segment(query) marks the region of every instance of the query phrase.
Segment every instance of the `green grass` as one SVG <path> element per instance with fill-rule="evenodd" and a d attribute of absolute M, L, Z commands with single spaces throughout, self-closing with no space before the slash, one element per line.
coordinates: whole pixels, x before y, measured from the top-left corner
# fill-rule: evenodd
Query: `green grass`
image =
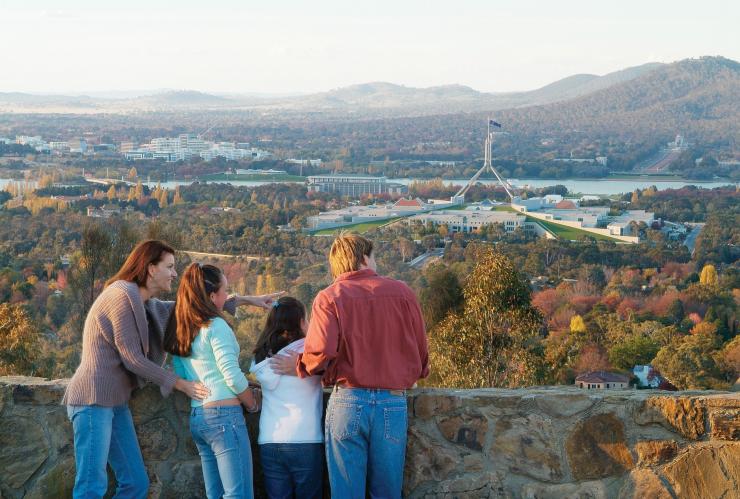
<path fill-rule="evenodd" d="M 560 239 L 571 240 L 577 240 L 583 237 L 589 237 L 597 240 L 612 241 L 619 242 L 617 239 L 600 234 L 589 232 L 584 230 L 562 225 L 553 222 L 536 219 L 531 217 L 527 217 L 527 222 L 534 222 L 539 224 Z"/>
<path fill-rule="evenodd" d="M 338 227 L 323 229 L 317 231 L 311 232 L 311 234 L 320 236 L 325 235 L 332 235 L 344 231 L 350 231 L 357 232 L 361 234 L 375 229 L 383 225 L 392 223 L 406 217 L 395 217 L 397 218 L 387 219 L 369 222 L 365 222 Z"/>
<path fill-rule="evenodd" d="M 228 180 L 239 181 L 266 182 L 298 182 L 305 181 L 305 177 L 285 174 L 229 174 L 220 173 L 218 174 L 213 174 L 203 175 L 198 178 L 208 181 L 230 181 Z"/>

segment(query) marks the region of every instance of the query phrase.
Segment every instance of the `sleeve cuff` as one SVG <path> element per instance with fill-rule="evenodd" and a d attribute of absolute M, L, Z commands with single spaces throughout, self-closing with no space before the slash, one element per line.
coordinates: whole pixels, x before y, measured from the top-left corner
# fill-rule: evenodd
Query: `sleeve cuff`
<path fill-rule="evenodd" d="M 236 314 L 236 299 L 235 297 L 231 297 L 224 303 L 223 310 L 229 313 L 230 315 L 235 316 Z"/>
<path fill-rule="evenodd" d="M 177 375 L 170 371 L 168 371 L 163 383 L 160 386 L 160 391 L 163 397 L 167 397 L 171 394 L 173 390 L 178 377 Z"/>

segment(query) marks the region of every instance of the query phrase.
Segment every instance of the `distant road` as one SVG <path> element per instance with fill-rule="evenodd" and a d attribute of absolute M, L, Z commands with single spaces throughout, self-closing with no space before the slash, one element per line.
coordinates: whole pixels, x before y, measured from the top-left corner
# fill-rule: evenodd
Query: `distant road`
<path fill-rule="evenodd" d="M 655 162 L 641 170 L 645 173 L 660 173 L 667 169 L 680 155 L 682 151 L 681 149 L 672 149 L 666 152 L 668 154 L 662 153 L 656 158 Z"/>
<path fill-rule="evenodd" d="M 236 255 L 222 254 L 201 252 L 191 251 L 180 251 L 186 254 L 193 258 L 205 258 L 228 259 L 236 259 L 253 260 L 257 260 L 268 259 L 265 257 L 250 255 Z"/>
<path fill-rule="evenodd" d="M 416 269 L 422 268 L 427 259 L 434 257 L 441 258 L 444 254 L 444 248 L 436 248 L 415 258 L 408 263 L 409 266 Z"/>
<path fill-rule="evenodd" d="M 705 224 L 703 223 L 695 223 L 691 232 L 687 236 L 683 244 L 686 245 L 692 255 L 694 254 L 695 246 L 697 237 L 703 228 Z"/>

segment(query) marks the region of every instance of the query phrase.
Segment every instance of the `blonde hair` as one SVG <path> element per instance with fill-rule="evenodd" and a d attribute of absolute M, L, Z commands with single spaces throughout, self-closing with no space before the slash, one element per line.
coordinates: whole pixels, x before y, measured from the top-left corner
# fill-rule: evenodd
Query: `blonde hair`
<path fill-rule="evenodd" d="M 373 242 L 359 235 L 343 232 L 341 232 L 334 241 L 330 250 L 329 257 L 329 263 L 332 277 L 335 278 L 341 274 L 348 272 L 360 270 L 361 266 L 364 262 L 364 256 L 369 257 L 373 250 Z"/>

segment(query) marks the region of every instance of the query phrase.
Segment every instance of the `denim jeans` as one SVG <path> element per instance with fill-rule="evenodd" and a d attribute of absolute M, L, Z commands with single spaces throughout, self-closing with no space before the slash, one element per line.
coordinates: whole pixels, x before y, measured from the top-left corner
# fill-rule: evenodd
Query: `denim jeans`
<path fill-rule="evenodd" d="M 253 478 L 251 448 L 241 405 L 237 406 L 197 407 L 191 410 L 190 429 L 201 458 L 204 480 L 208 499 L 232 498 L 253 499 Z"/>
<path fill-rule="evenodd" d="M 75 406 L 69 405 L 66 410 L 73 427 L 76 471 L 73 495 L 74 499 L 102 498 L 107 490 L 108 482 L 106 463 L 110 464 L 116 478 L 117 486 L 114 499 L 142 499 L 147 496 L 149 482 L 136 435 L 130 411 L 127 405 L 112 407 L 106 407 L 95 405 Z"/>
<path fill-rule="evenodd" d="M 335 387 L 328 403 L 325 430 L 325 443 L 329 480 L 333 497 L 365 499 L 366 490 L 372 498 L 401 498 L 407 427 L 407 401 L 404 393 L 386 390 Z"/>
<path fill-rule="evenodd" d="M 321 499 L 323 490 L 324 449 L 322 443 L 269 443 L 260 445 L 261 462 L 265 481 L 265 487 L 268 499 Z"/>

